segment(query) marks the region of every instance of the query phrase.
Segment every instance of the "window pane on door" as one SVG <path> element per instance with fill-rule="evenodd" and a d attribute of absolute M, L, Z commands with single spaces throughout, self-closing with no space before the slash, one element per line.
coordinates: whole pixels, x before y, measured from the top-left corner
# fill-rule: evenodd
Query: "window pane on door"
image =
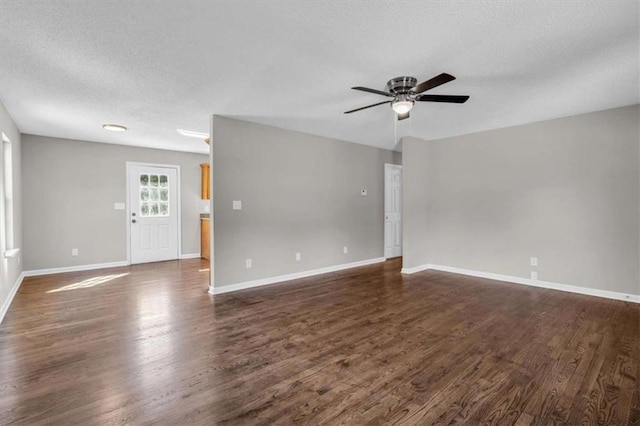
<path fill-rule="evenodd" d="M 143 217 L 156 217 L 169 216 L 169 198 L 168 175 L 140 174 L 140 215 Z"/>

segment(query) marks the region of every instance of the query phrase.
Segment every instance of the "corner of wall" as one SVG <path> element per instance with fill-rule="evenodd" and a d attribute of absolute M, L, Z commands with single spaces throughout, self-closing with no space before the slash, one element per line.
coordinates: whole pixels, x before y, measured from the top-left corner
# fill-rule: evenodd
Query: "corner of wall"
<path fill-rule="evenodd" d="M 209 187 L 211 191 L 211 194 L 209 202 L 209 216 L 210 220 L 209 233 L 210 254 L 209 283 L 208 293 L 212 294 L 214 293 L 215 283 L 215 259 L 216 261 L 214 242 L 214 229 L 215 225 L 214 206 L 214 201 L 215 197 L 213 196 L 214 182 L 213 161 L 215 141 L 216 139 L 215 131 L 216 127 L 215 124 L 219 116 L 212 114 L 209 121 L 210 127 L 209 137 L 210 141 L 209 146 L 209 164 L 210 168 L 209 179 Z"/>
<path fill-rule="evenodd" d="M 427 140 L 407 136 L 402 138 L 403 160 L 403 182 L 402 186 L 403 208 L 403 270 L 412 270 L 429 263 L 428 254 L 429 241 L 427 215 L 428 205 L 426 173 L 428 172 L 429 144 Z"/>

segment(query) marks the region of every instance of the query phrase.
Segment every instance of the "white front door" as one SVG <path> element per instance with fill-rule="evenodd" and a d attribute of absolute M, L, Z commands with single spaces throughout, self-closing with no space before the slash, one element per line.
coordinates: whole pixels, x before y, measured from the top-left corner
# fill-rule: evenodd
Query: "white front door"
<path fill-rule="evenodd" d="M 402 166 L 389 164 L 385 164 L 385 195 L 384 202 L 385 210 L 384 233 L 384 250 L 386 258 L 390 258 L 402 256 Z"/>
<path fill-rule="evenodd" d="M 128 218 L 130 230 L 130 260 L 132 264 L 178 259 L 179 255 L 179 181 L 179 168 L 175 166 L 158 166 L 127 163 L 128 173 L 128 185 L 129 201 Z"/>

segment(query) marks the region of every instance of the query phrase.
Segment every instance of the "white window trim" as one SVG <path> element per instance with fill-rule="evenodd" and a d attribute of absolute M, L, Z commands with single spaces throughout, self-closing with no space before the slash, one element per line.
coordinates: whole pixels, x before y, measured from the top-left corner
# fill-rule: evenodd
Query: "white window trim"
<path fill-rule="evenodd" d="M 7 217 L 7 209 L 13 209 L 13 176 L 7 176 L 7 172 L 12 174 L 13 170 L 13 159 L 9 158 L 10 163 L 11 161 L 10 167 L 6 167 L 8 159 L 4 158 L 7 153 L 5 147 L 5 143 L 10 147 L 9 154 L 12 158 L 13 152 L 11 145 L 11 141 L 3 131 L 2 133 L 2 149 L 3 156 L 2 160 L 5 175 L 3 177 L 2 184 L 4 187 L 4 196 L 2 200 L 2 212 L 3 218 L 2 225 L 4 230 L 2 243 L 5 249 L 4 254 L 4 258 L 13 258 L 17 256 L 21 249 L 15 247 L 14 233 L 12 228 L 14 223 L 13 219 L 13 211 L 11 211 L 10 217 Z M 7 207 L 7 194 L 10 198 L 10 205 Z M 10 184 L 11 188 L 6 187 Z"/>

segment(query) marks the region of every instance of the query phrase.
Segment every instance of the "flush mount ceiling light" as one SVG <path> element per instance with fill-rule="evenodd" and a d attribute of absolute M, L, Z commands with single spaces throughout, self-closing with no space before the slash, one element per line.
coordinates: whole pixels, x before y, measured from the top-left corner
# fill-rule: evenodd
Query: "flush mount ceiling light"
<path fill-rule="evenodd" d="M 178 133 L 184 136 L 202 139 L 208 138 L 210 134 L 199 132 L 181 129 L 177 129 Z"/>
<path fill-rule="evenodd" d="M 103 129 L 110 131 L 117 132 L 123 132 L 127 131 L 127 128 L 125 126 L 114 124 L 104 124 L 103 127 Z"/>

